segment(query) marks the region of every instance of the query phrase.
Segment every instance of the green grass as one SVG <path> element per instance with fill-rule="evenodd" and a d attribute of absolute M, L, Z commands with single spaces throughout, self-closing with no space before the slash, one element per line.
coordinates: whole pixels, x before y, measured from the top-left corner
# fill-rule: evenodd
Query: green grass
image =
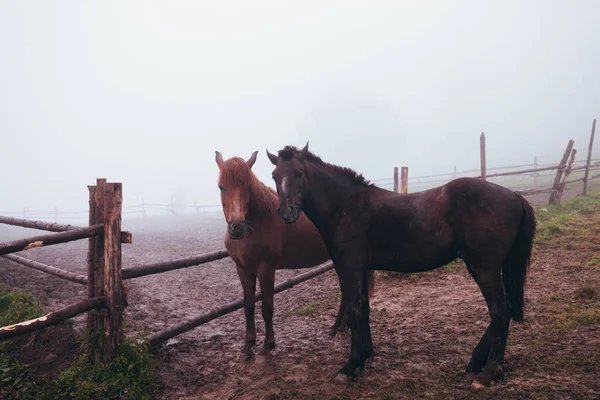
<path fill-rule="evenodd" d="M 317 301 L 313 301 L 308 304 L 304 306 L 298 307 L 296 310 L 296 314 L 303 316 L 311 316 L 315 314 L 317 310 L 317 309 L 321 304 L 321 302 Z"/>
<path fill-rule="evenodd" d="M 5 351 L 8 343 L 0 343 L 0 398 L 38 399 L 42 400 L 81 399 L 152 399 L 152 371 L 154 362 L 145 344 L 132 339 L 127 339 L 120 345 L 117 356 L 113 362 L 107 365 L 93 365 L 89 363 L 85 352 L 53 381 L 40 382 L 37 377 L 30 375 L 30 368 Z M 0 326 L 8 325 L 34 318 L 44 314 L 37 299 L 28 293 L 8 291 L 4 286 L 0 285 Z"/>

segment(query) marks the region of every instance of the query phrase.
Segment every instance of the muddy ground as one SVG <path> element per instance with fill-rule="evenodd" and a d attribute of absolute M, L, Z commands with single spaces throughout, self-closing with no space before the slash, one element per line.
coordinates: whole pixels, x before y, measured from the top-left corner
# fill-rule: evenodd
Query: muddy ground
<path fill-rule="evenodd" d="M 276 296 L 274 320 L 277 346 L 270 354 L 259 354 L 264 332 L 259 306 L 257 310 L 258 345 L 255 358 L 247 363 L 241 357 L 245 326 L 242 311 L 237 311 L 177 337 L 155 351 L 158 360 L 156 390 L 157 397 L 167 399 L 209 398 L 220 399 L 305 398 L 328 399 L 378 398 L 382 399 L 423 398 L 572 398 L 591 399 L 600 397 L 600 330 L 594 315 L 600 308 L 600 266 L 593 263 L 600 254 L 599 214 L 585 215 L 573 229 L 586 229 L 583 239 L 578 232 L 538 247 L 530 272 L 527 290 L 526 322 L 511 326 L 506 359 L 507 381 L 475 394 L 466 384 L 464 369 L 489 320 L 485 303 L 477 287 L 463 267 L 452 267 L 414 276 L 378 277 L 371 315 L 371 324 L 376 355 L 374 362 L 363 377 L 346 385 L 330 378 L 343 364 L 349 352 L 349 337 L 328 338 L 327 331 L 334 319 L 339 299 L 339 286 L 332 271 Z M 130 292 L 126 323 L 130 334 L 155 331 L 241 297 L 242 291 L 232 262 L 226 259 L 204 265 L 126 281 Z M 221 214 L 206 214 L 201 217 L 124 221 L 123 228 L 134 232 L 134 244 L 123 246 L 124 268 L 147 263 L 174 259 L 221 249 L 225 225 Z M 57 309 L 84 297 L 83 287 L 0 259 L 0 280 L 12 289 L 29 291 L 38 297 L 46 310 Z M 28 251 L 26 257 L 85 275 L 87 241 L 79 242 Z M 0 241 L 40 234 L 36 231 L 0 225 Z M 278 271 L 277 283 L 304 271 Z M 81 329 L 84 316 L 75 319 L 75 329 Z M 571 322 L 581 312 L 586 323 Z M 591 285 L 593 291 L 581 296 L 581 289 Z M 532 199 L 538 205 L 546 199 Z"/>

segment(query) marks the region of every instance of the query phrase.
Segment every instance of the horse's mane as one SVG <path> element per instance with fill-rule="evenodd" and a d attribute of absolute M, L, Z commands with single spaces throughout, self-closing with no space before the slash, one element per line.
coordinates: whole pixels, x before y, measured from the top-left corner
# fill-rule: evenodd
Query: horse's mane
<path fill-rule="evenodd" d="M 350 178 L 353 183 L 363 187 L 374 187 L 375 185 L 365 178 L 362 174 L 358 173 L 350 168 L 324 162 L 320 157 L 309 151 L 304 156 L 304 160 L 306 160 L 325 167 Z M 301 150 L 293 146 L 287 146 L 278 152 L 279 157 L 284 160 L 288 160 L 293 158 L 301 153 Z"/>
<path fill-rule="evenodd" d="M 219 180 L 219 184 L 226 185 L 245 186 L 249 184 L 251 188 L 250 201 L 250 209 L 252 214 L 259 214 L 272 213 L 276 211 L 278 206 L 277 195 L 276 191 L 266 185 L 258 179 L 248 166 L 246 161 L 239 157 L 233 157 L 224 161 L 220 169 Z"/>

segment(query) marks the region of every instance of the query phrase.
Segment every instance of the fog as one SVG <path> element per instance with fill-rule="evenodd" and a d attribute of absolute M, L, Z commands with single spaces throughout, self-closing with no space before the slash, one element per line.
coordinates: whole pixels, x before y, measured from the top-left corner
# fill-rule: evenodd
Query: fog
<path fill-rule="evenodd" d="M 352 167 L 372 179 L 390 177 L 394 166 L 408 165 L 412 176 L 478 167 L 480 132 L 486 132 L 489 167 L 531 162 L 536 155 L 541 163 L 558 162 L 569 139 L 574 139 L 579 159 L 586 156 L 592 119 L 600 117 L 600 2 L 595 0 L 563 1 L 414 1 L 366 2 L 163 1 L 37 1 L 23 2 L 0 0 L 0 131 L 2 147 L 0 158 L 0 213 L 32 209 L 86 210 L 88 193 L 86 187 L 100 177 L 124 184 L 124 206 L 145 202 L 168 203 L 173 195 L 182 203 L 217 204 L 215 151 L 219 150 L 226 158 L 260 152 L 254 170 L 261 179 L 272 186 L 266 148 L 273 152 L 288 144 L 303 146 L 309 139 L 311 150 L 328 161 Z"/>

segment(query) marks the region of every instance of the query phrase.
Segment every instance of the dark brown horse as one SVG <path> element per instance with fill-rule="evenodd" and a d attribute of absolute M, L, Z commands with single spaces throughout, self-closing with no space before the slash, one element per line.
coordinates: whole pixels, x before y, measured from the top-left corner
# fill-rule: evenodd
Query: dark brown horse
<path fill-rule="evenodd" d="M 344 379 L 354 376 L 356 368 L 363 369 L 365 361 L 374 356 L 369 321 L 369 301 L 366 295 L 365 277 L 367 270 L 375 269 L 408 272 L 426 271 L 440 267 L 457 258 L 464 260 L 468 270 L 478 285 L 488 305 L 491 322 L 474 351 L 467 369 L 471 378 L 484 385 L 503 376 L 502 368 L 510 320 L 521 321 L 523 317 L 524 285 L 530 258 L 536 223 L 533 209 L 523 197 L 503 187 L 473 178 L 457 179 L 443 186 L 418 193 L 403 195 L 375 187 L 354 171 L 326 163 L 308 151 L 308 144 L 301 150 L 288 146 L 275 155 L 266 152 L 275 167 L 273 175 L 280 198 L 279 215 L 287 223 L 294 223 L 305 213 L 319 230 L 334 262 L 348 310 L 348 322 L 351 332 L 351 354 L 337 377 Z"/>
<path fill-rule="evenodd" d="M 238 156 L 225 161 L 220 153 L 216 151 L 216 161 L 220 171 L 218 182 L 224 214 L 228 226 L 224 241 L 226 249 L 237 266 L 237 271 L 244 291 L 244 309 L 246 320 L 246 338 L 245 347 L 246 355 L 250 358 L 256 339 L 255 324 L 254 320 L 256 279 L 258 279 L 264 298 L 262 302 L 262 313 L 265 324 L 265 335 L 264 348 L 268 350 L 274 347 L 275 343 L 272 319 L 273 315 L 274 278 L 276 269 L 294 269 L 311 267 L 329 260 L 328 253 L 319 233 L 307 217 L 300 217 L 295 225 L 287 225 L 277 216 L 278 198 L 276 192 L 259 181 L 251 170 L 256 160 L 257 151 L 246 161 Z M 346 311 L 342 300 L 336 320 L 329 333 L 334 335 L 342 323 Z M 369 274 L 368 278 L 371 289 L 375 275 Z"/>

